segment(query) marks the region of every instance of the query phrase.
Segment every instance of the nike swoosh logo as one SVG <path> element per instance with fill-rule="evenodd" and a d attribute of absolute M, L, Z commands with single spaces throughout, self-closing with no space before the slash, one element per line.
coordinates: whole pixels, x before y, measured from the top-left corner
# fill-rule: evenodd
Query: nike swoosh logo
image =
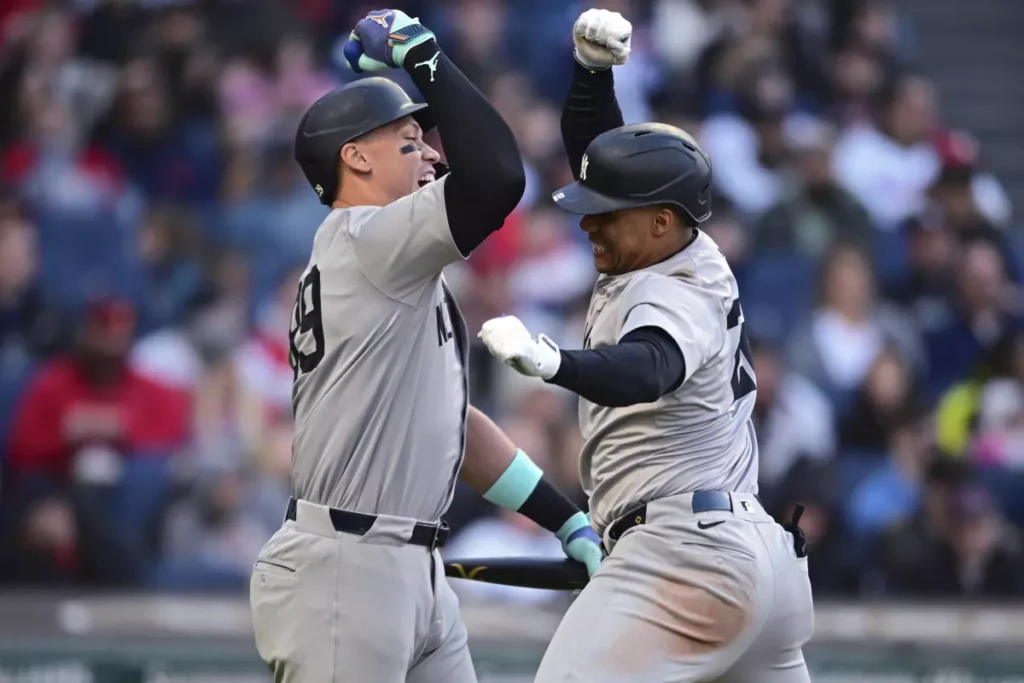
<path fill-rule="evenodd" d="M 698 521 L 697 525 L 699 529 L 705 530 L 719 525 L 725 523 L 726 520 L 719 520 L 721 521 L 710 522 Z"/>

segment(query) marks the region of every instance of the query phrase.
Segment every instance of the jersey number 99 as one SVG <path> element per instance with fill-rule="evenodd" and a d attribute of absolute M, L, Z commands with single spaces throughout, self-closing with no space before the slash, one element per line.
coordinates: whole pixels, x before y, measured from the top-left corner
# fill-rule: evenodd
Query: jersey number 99
<path fill-rule="evenodd" d="M 289 341 L 289 361 L 294 373 L 295 378 L 316 368 L 324 357 L 324 337 L 321 308 L 321 285 L 320 272 L 314 264 L 304 275 L 300 281 L 290 326 Z"/>

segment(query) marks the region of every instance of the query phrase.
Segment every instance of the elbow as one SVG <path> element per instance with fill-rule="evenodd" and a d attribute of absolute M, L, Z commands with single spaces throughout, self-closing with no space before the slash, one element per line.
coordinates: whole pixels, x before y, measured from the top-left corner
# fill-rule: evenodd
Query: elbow
<path fill-rule="evenodd" d="M 500 172 L 496 173 L 489 192 L 491 205 L 505 216 L 511 214 L 518 206 L 525 192 L 526 184 L 526 176 L 521 157 L 517 154 L 515 159 L 517 163 L 504 164 Z"/>

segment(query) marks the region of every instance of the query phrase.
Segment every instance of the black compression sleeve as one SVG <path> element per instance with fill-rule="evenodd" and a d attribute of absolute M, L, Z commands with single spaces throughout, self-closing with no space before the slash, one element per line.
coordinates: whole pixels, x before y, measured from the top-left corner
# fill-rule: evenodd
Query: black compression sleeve
<path fill-rule="evenodd" d="M 553 533 L 557 533 L 568 519 L 580 511 L 578 507 L 546 479 L 542 478 L 518 511 L 520 513 L 533 521 L 543 528 Z"/>
<path fill-rule="evenodd" d="M 685 376 L 685 362 L 681 350 L 668 333 L 657 327 L 645 327 L 629 332 L 617 345 L 591 350 L 562 350 L 559 370 L 548 382 L 565 388 L 598 405 L 616 407 L 653 402 L 679 387 Z"/>
<path fill-rule="evenodd" d="M 445 194 L 447 217 L 454 241 L 463 255 L 467 255 L 503 224 L 505 219 L 517 206 L 525 190 L 525 172 L 515 138 L 505 121 L 484 96 L 439 49 L 434 40 L 411 48 L 404 58 L 405 67 L 428 104 L 442 141 L 450 175 L 446 181 Z M 436 68 L 427 68 L 436 55 Z"/>
<path fill-rule="evenodd" d="M 575 178 L 578 179 L 581 161 L 587 147 L 594 138 L 607 131 L 624 125 L 622 114 L 615 96 L 612 69 L 607 69 L 592 71 L 574 61 L 574 70 L 568 96 L 564 106 L 561 121 L 561 132 L 569 163 Z"/>

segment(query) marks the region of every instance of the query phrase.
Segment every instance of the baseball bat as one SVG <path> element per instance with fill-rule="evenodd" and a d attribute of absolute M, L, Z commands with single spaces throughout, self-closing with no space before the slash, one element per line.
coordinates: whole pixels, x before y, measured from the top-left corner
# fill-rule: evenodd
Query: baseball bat
<path fill-rule="evenodd" d="M 491 558 L 454 559 L 445 561 L 445 572 L 448 577 L 505 585 L 540 589 L 563 590 L 577 590 L 583 588 L 589 580 L 587 569 L 583 564 L 570 559 L 558 560 L 535 558 L 500 557 Z"/>

